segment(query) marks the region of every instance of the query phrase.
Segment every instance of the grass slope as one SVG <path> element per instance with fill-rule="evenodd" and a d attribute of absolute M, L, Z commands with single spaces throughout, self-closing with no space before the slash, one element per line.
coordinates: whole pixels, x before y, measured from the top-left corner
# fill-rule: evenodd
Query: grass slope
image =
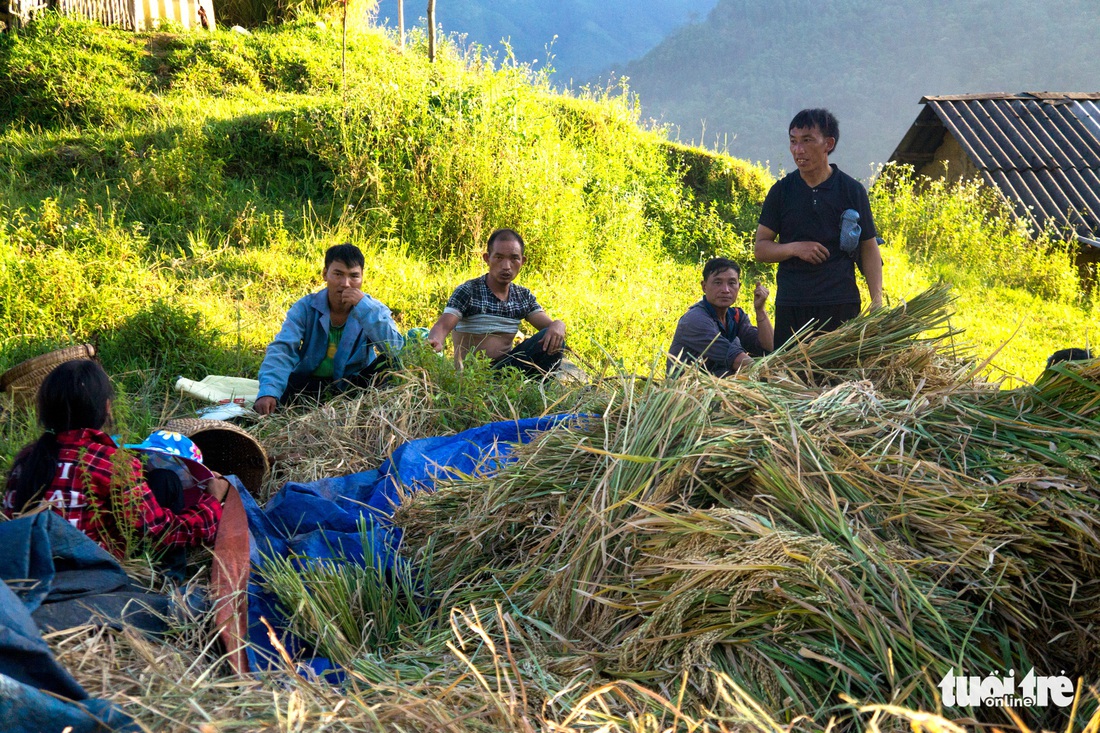
<path fill-rule="evenodd" d="M 665 315 L 680 308 L 691 271 L 678 265 L 678 255 L 736 249 L 768 182 L 766 174 L 730 159 L 702 174 L 699 198 L 680 181 L 683 152 L 637 126 L 635 109 L 616 102 L 557 97 L 523 67 L 500 68 L 451 48 L 442 62 L 430 67 L 416 49 L 401 55 L 384 34 L 368 31 L 350 34 L 346 107 L 340 87 L 339 35 L 307 23 L 242 37 L 234 34 L 128 36 L 50 17 L 24 33 L 1 38 L 4 136 L 0 139 L 3 285 L 13 296 L 0 312 L 6 364 L 52 340 L 118 337 L 135 364 L 161 360 L 165 369 L 249 370 L 291 301 L 318 285 L 319 255 L 329 244 L 350 239 L 370 253 L 365 287 L 401 314 L 405 326 L 430 324 L 454 285 L 479 270 L 478 253 L 489 230 L 507 224 L 522 231 L 530 244 L 526 279 L 550 311 L 570 321 L 572 345 L 591 358 L 607 346 L 631 369 L 646 368 L 668 332 Z M 145 332 L 144 323 L 166 317 L 178 327 Z M 148 339 L 199 343 L 184 350 Z M 105 346 L 107 362 L 126 361 Z M 663 290 L 672 297 L 637 297 Z"/>
<path fill-rule="evenodd" d="M 289 303 L 319 286 L 320 254 L 331 244 L 351 239 L 367 252 L 365 288 L 391 307 L 405 327 L 431 324 L 455 284 L 481 271 L 481 243 L 495 226 L 514 226 L 528 238 L 530 263 L 521 277 L 550 312 L 567 320 L 571 347 L 590 364 L 608 357 L 629 371 L 646 372 L 661 361 L 679 313 L 697 298 L 698 262 L 717 252 L 745 262 L 747 280 L 773 281 L 774 268 L 751 263 L 751 237 L 763 196 L 772 180 L 766 172 L 741 161 L 678 145 L 639 125 L 637 107 L 620 99 L 555 95 L 544 77 L 445 43 L 439 63 L 427 63 L 419 36 L 403 54 L 383 31 L 354 27 L 348 37 L 346 90 L 342 82 L 339 31 L 308 21 L 263 29 L 249 36 L 226 33 L 132 35 L 48 15 L 25 31 L 0 36 L 0 284 L 0 368 L 61 343 L 96 339 L 107 367 L 131 391 L 144 390 L 153 400 L 177 374 L 253 374 Z M 1025 380 L 1034 379 L 1050 350 L 1087 341 L 1097 310 L 1080 298 L 1067 255 L 1045 239 L 1034 244 L 979 188 L 920 190 L 902 171 L 875 187 L 875 212 L 887 240 L 886 293 L 896 303 L 942 277 L 957 285 L 963 302 L 958 318 L 982 356 L 992 353 L 1022 323 L 1020 335 L 993 365 Z"/>

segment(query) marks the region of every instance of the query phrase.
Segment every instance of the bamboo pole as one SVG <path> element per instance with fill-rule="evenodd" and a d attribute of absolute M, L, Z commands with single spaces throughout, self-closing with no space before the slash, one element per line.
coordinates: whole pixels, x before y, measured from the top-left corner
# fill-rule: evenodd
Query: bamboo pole
<path fill-rule="evenodd" d="M 346 113 L 346 58 L 347 36 L 347 22 L 348 0 L 343 0 L 342 30 L 341 65 L 341 87 L 343 104 L 345 115 Z"/>
<path fill-rule="evenodd" d="M 436 4 L 435 0 L 428 0 L 427 11 L 428 39 L 428 56 L 430 62 L 434 62 L 435 58 L 436 44 L 436 29 L 435 10 Z"/>

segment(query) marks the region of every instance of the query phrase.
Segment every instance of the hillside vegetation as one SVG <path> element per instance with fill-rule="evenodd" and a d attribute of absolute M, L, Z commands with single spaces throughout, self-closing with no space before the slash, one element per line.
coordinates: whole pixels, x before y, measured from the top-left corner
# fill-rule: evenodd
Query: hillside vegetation
<path fill-rule="evenodd" d="M 717 252 L 745 261 L 748 280 L 773 278 L 771 267 L 751 264 L 750 247 L 760 202 L 772 180 L 765 171 L 734 159 L 669 143 L 661 133 L 639 127 L 637 106 L 618 98 L 580 98 L 553 94 L 544 77 L 446 44 L 440 62 L 428 65 L 419 38 L 402 54 L 386 34 L 366 27 L 348 33 L 346 90 L 342 89 L 339 31 L 306 21 L 241 36 L 233 33 L 129 35 L 47 15 L 23 33 L 0 35 L 0 289 L 0 367 L 61 343 L 97 339 L 107 368 L 133 388 L 206 373 L 252 374 L 291 301 L 319 286 L 320 255 L 329 244 L 352 240 L 368 253 L 364 288 L 392 307 L 404 327 L 430 325 L 456 283 L 480 271 L 484 238 L 496 226 L 514 226 L 527 237 L 530 262 L 521 277 L 551 313 L 568 322 L 570 346 L 589 364 L 608 356 L 627 370 L 646 372 L 661 359 L 679 313 L 697 297 L 698 262 Z M 1032 380 L 1051 349 L 1084 341 L 1096 311 L 1083 306 L 1066 254 L 1042 239 L 1033 245 L 1004 212 L 989 215 L 990 200 L 977 189 L 936 189 L 925 195 L 901 172 L 876 189 L 874 207 L 887 241 L 887 298 L 896 302 L 942 277 L 958 285 L 963 305 L 959 318 L 985 357 L 1023 322 L 1022 337 L 994 363 L 1011 373 Z"/>
<path fill-rule="evenodd" d="M 6 354 L 31 341 L 116 337 L 131 357 L 189 360 L 166 368 L 255 368 L 257 351 L 276 328 L 288 304 L 318 283 L 321 252 L 332 243 L 351 239 L 369 251 L 366 288 L 401 314 L 405 326 L 430 324 L 455 284 L 478 270 L 480 248 L 491 229 L 508 224 L 523 232 L 530 245 L 527 280 L 550 310 L 571 322 L 571 342 L 590 357 L 606 345 L 632 369 L 646 367 L 653 356 L 654 326 L 682 301 L 634 297 L 640 292 L 674 292 L 650 284 L 686 283 L 670 255 L 736 247 L 769 180 L 763 172 L 731 160 L 709 167 L 697 184 L 721 200 L 699 200 L 679 182 L 681 152 L 635 126 L 635 109 L 617 102 L 555 97 L 523 67 L 494 68 L 484 59 L 456 54 L 431 68 L 416 50 L 402 56 L 384 34 L 360 31 L 349 38 L 346 106 L 342 95 L 338 34 L 307 23 L 244 37 L 233 34 L 133 37 L 49 18 L 25 33 L 3 37 L 0 120 L 3 124 L 3 288 L 13 294 L 0 313 Z M 184 354 L 155 340 L 170 337 L 197 343 Z M 228 365 L 214 344 L 242 346 Z M 166 318 L 189 331 L 160 328 Z"/>

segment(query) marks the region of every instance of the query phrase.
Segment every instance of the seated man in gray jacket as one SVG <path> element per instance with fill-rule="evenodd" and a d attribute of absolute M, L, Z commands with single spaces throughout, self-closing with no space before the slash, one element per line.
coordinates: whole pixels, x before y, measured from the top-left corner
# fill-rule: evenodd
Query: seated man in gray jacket
<path fill-rule="evenodd" d="M 727 258 L 712 258 L 704 265 L 702 285 L 704 298 L 689 308 L 679 321 L 669 351 L 667 370 L 670 377 L 675 375 L 681 363 L 697 362 L 710 373 L 720 376 L 731 374 L 752 362 L 752 356 L 760 356 L 773 349 L 773 327 L 765 310 L 769 290 L 758 282 L 754 290 L 754 306 L 759 326 L 754 326 L 747 313 L 734 305 L 739 294 L 741 267 Z"/>
<path fill-rule="evenodd" d="M 319 396 L 330 389 L 342 389 L 348 386 L 369 386 L 384 368 L 392 367 L 405 342 L 385 305 L 361 290 L 365 260 L 362 252 L 352 244 L 331 246 L 326 253 L 323 274 L 326 288 L 302 298 L 292 306 L 279 333 L 269 346 L 259 372 L 260 389 L 253 409 L 262 416 L 273 412 L 278 404 L 285 404 L 299 395 Z"/>

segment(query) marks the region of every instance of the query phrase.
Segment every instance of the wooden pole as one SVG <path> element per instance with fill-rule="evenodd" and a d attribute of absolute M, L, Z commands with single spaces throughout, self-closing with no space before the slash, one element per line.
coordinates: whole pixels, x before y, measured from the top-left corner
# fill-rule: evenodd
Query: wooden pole
<path fill-rule="evenodd" d="M 428 39 L 428 56 L 430 62 L 434 62 L 435 58 L 436 44 L 436 23 L 435 16 L 436 0 L 428 0 L 427 9 Z"/>
<path fill-rule="evenodd" d="M 401 50 L 405 50 L 405 28 L 404 15 L 403 0 L 397 0 L 398 5 L 397 6 L 398 19 L 400 38 L 400 46 Z"/>

